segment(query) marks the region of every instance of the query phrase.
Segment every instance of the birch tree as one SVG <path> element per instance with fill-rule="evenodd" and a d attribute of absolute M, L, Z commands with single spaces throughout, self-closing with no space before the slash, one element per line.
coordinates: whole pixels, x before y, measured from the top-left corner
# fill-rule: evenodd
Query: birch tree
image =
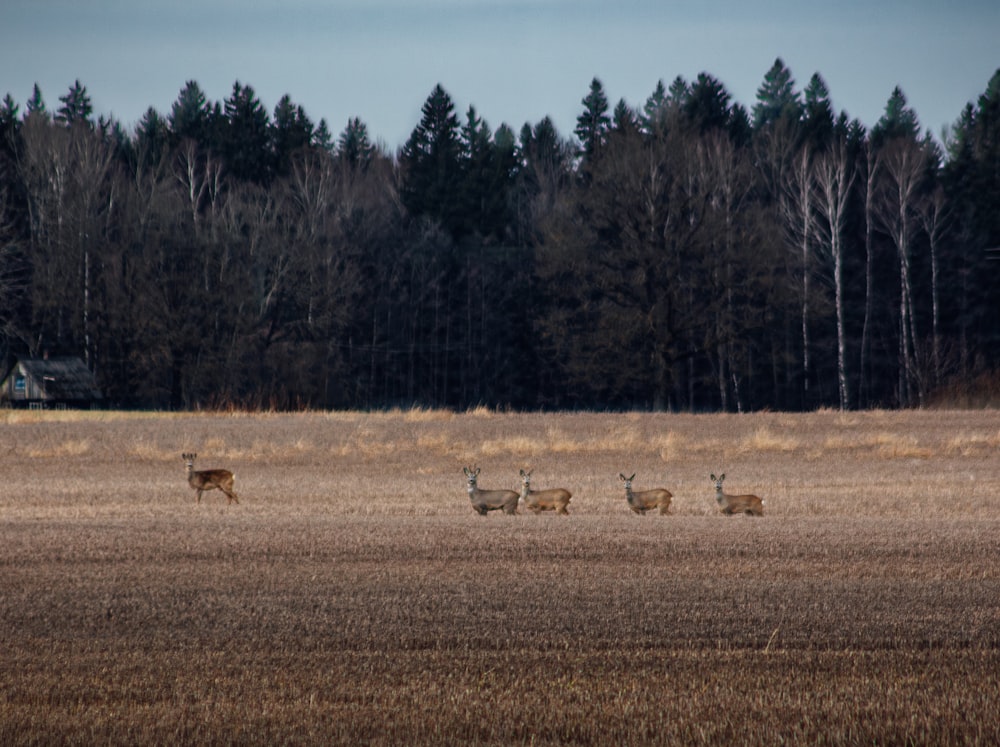
<path fill-rule="evenodd" d="M 865 230 L 865 293 L 864 312 L 860 351 L 859 380 L 859 400 L 862 407 L 868 404 L 866 395 L 869 390 L 870 362 L 869 358 L 871 344 L 874 301 L 874 250 L 875 208 L 875 192 L 881 165 L 880 153 L 874 146 L 870 138 L 864 141 L 864 189 L 863 210 Z"/>
<path fill-rule="evenodd" d="M 813 186 L 818 222 L 818 232 L 822 237 L 833 266 L 837 336 L 837 371 L 839 406 L 841 410 L 849 409 L 850 403 L 846 365 L 846 342 L 843 275 L 844 253 L 843 239 L 847 220 L 848 201 L 857 173 L 842 141 L 818 157 L 815 164 Z"/>
<path fill-rule="evenodd" d="M 926 164 L 925 152 L 919 143 L 909 138 L 901 137 L 892 139 L 883 149 L 881 157 L 885 175 L 881 197 L 876 204 L 875 210 L 881 226 L 891 240 L 896 250 L 899 264 L 900 297 L 899 306 L 899 400 L 903 406 L 912 405 L 917 372 L 915 365 L 918 355 L 918 341 L 914 311 L 912 269 L 912 256 L 914 237 L 917 230 L 917 208 L 920 188 L 925 174 Z M 921 402 L 924 392 L 919 386 L 916 393 Z"/>
<path fill-rule="evenodd" d="M 932 317 L 931 346 L 932 384 L 936 386 L 942 383 L 942 361 L 940 319 L 940 254 L 941 244 L 949 219 L 946 197 L 943 188 L 939 185 L 929 194 L 919 202 L 918 212 L 921 225 L 928 238 L 931 267 L 931 295 Z"/>

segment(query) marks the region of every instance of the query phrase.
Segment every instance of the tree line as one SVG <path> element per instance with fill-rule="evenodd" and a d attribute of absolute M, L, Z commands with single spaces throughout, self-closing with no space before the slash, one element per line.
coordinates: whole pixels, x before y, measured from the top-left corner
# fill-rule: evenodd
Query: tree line
<path fill-rule="evenodd" d="M 391 406 L 720 410 L 918 407 L 946 387 L 958 391 L 995 372 L 1000 354 L 1000 69 L 938 141 L 924 131 L 899 87 L 891 93 L 880 121 L 869 129 L 834 107 L 819 73 L 801 91 L 780 58 L 766 74 L 748 111 L 709 73 L 658 84 L 643 105 L 611 104 L 599 79 L 592 80 L 572 135 L 560 134 L 551 119 L 493 130 L 471 105 L 463 117 L 440 84 L 426 98 L 418 125 L 397 153 L 372 140 L 364 121 L 353 117 L 337 138 L 285 95 L 269 114 L 251 86 L 237 82 L 224 102 L 210 102 L 195 81 L 187 82 L 166 116 L 150 108 L 132 131 L 94 112 L 86 88 L 77 80 L 50 113 L 37 84 L 23 110 L 9 93 L 0 106 L 0 359 L 47 353 L 81 355 L 112 402 L 121 407 L 380 408 Z"/>

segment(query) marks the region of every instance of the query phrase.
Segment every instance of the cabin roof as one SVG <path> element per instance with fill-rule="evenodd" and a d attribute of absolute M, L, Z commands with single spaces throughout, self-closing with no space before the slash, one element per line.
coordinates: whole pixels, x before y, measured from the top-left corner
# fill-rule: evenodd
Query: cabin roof
<path fill-rule="evenodd" d="M 80 357 L 62 356 L 42 358 L 19 358 L 11 372 L 20 369 L 43 393 L 45 399 L 56 400 L 90 400 L 101 399 L 103 395 L 98 388 L 93 374 Z"/>

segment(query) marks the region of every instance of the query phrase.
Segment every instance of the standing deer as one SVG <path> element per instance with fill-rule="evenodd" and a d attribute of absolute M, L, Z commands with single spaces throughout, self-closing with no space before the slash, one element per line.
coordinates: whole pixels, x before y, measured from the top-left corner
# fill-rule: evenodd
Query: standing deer
<path fill-rule="evenodd" d="M 559 514 L 568 514 L 567 506 L 572 496 L 568 489 L 558 488 L 535 491 L 530 489 L 530 483 L 531 471 L 521 469 L 520 474 L 522 482 L 522 489 L 519 497 L 524 503 L 525 508 L 537 514 L 541 511 L 552 510 Z"/>
<path fill-rule="evenodd" d="M 481 515 L 485 515 L 492 510 L 501 510 L 506 514 L 517 514 L 518 494 L 511 490 L 483 490 L 478 487 L 477 480 L 480 471 L 480 467 L 474 466 L 474 470 L 464 466 L 463 470 L 468 482 L 467 491 L 474 510 Z"/>
<path fill-rule="evenodd" d="M 199 504 L 203 492 L 214 489 L 218 489 L 225 493 L 228 499 L 228 503 L 240 503 L 234 489 L 235 477 L 231 471 L 223 469 L 218 469 L 194 471 L 194 461 L 197 457 L 197 453 L 186 453 L 181 455 L 186 463 L 189 486 L 197 491 L 197 497 Z"/>
<path fill-rule="evenodd" d="M 722 484 L 726 474 L 722 474 L 717 478 L 713 473 L 710 478 L 715 482 L 716 492 L 716 499 L 723 514 L 730 515 L 737 513 L 743 513 L 749 515 L 763 516 L 763 502 L 761 498 L 753 494 L 739 495 L 731 495 L 723 492 Z"/>
<path fill-rule="evenodd" d="M 620 479 L 624 482 L 625 496 L 630 509 L 637 514 L 643 515 L 649 510 L 658 508 L 661 515 L 668 513 L 672 495 L 668 490 L 660 488 L 636 492 L 632 491 L 632 481 L 635 476 L 634 472 L 632 476 L 627 477 L 620 473 Z"/>

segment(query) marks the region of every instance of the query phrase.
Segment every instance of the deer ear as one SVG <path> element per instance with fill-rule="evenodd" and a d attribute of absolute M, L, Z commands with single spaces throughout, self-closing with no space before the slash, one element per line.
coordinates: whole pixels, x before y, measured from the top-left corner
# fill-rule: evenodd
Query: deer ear
<path fill-rule="evenodd" d="M 619 476 L 621 481 L 626 481 L 626 478 L 623 473 L 620 473 Z"/>
<path fill-rule="evenodd" d="M 630 481 L 634 479 L 636 473 L 633 473 L 633 475 L 627 479 Z"/>

